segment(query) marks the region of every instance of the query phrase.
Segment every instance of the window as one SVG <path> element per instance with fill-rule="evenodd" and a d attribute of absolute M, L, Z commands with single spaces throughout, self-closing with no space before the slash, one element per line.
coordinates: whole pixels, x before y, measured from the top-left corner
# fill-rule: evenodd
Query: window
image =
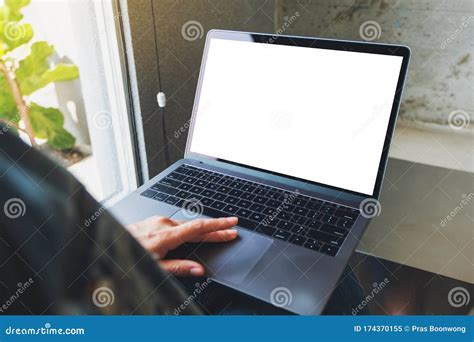
<path fill-rule="evenodd" d="M 47 58 L 48 68 L 53 69 L 60 65 L 77 66 L 79 76 L 66 78 L 67 71 L 61 75 L 68 80 L 52 82 L 25 97 L 28 107 L 35 103 L 42 107 L 59 109 L 64 118 L 64 129 L 74 137 L 72 148 L 62 149 L 52 145 L 41 134 L 34 139 L 39 148 L 44 148 L 62 161 L 68 168 L 86 187 L 97 200 L 110 204 L 137 187 L 137 182 L 130 121 L 128 97 L 126 95 L 125 71 L 116 4 L 114 0 L 74 0 L 50 1 L 32 0 L 30 4 L 20 10 L 24 16 L 15 28 L 24 36 L 28 35 L 30 29 L 21 25 L 29 23 L 34 34 L 33 38 L 28 42 L 11 51 L 12 58 L 19 61 L 29 55 L 35 43 L 44 42 L 43 46 L 54 46 L 54 52 Z M 19 128 L 24 127 L 25 123 L 19 120 Z M 22 131 L 22 137 L 29 138 Z"/>

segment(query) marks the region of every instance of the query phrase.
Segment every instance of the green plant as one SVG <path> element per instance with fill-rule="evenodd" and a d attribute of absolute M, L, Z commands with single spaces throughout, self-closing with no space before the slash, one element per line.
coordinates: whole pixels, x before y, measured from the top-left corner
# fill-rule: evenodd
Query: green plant
<path fill-rule="evenodd" d="M 64 127 L 64 115 L 58 108 L 45 108 L 36 103 L 30 101 L 30 95 L 52 82 L 73 80 L 79 76 L 79 71 L 76 65 L 62 63 L 54 65 L 50 64 L 50 58 L 55 51 L 53 46 L 44 41 L 30 43 L 33 37 L 33 30 L 30 24 L 22 22 L 23 16 L 20 11 L 29 4 L 31 0 L 5 0 L 4 5 L 0 7 L 0 120 L 10 127 L 23 131 L 27 134 L 32 145 L 36 145 L 34 137 L 46 139 L 49 145 L 54 148 L 60 150 L 71 148 L 75 143 L 75 139 Z M 13 51 L 21 46 L 30 48 L 29 55 L 20 61 L 15 57 Z"/>

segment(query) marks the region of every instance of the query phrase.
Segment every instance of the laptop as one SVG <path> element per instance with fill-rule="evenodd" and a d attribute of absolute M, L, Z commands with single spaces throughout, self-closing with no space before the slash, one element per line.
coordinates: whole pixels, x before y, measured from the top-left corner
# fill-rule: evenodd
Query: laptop
<path fill-rule="evenodd" d="M 411 51 L 405 46 L 350 41 L 217 30 L 211 30 L 207 35 L 184 158 L 170 166 L 113 207 L 112 211 L 122 223 L 128 224 L 157 214 L 181 220 L 205 217 L 237 216 L 239 236 L 234 242 L 218 244 L 207 243 L 187 246 L 185 257 L 201 262 L 212 280 L 297 314 L 314 315 L 321 313 L 370 220 L 381 209 L 378 201 Z"/>

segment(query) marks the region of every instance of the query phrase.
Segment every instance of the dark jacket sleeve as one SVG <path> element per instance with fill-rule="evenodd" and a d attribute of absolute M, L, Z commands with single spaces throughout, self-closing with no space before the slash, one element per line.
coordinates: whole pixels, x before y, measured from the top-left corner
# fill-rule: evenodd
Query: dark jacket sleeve
<path fill-rule="evenodd" d="M 176 308 L 187 305 L 184 312 L 191 314 L 199 313 L 197 308 L 186 296 L 173 277 L 165 273 L 133 237 L 98 203 L 91 196 L 80 183 L 61 166 L 3 129 L 0 133 L 0 306 L 0 314 L 86 314 L 90 313 L 121 314 L 173 314 Z"/>

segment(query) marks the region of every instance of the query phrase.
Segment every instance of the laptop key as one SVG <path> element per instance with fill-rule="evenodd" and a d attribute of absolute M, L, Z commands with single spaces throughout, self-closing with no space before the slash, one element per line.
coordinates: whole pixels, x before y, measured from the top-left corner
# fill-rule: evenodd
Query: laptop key
<path fill-rule="evenodd" d="M 287 212 L 282 211 L 276 216 L 279 218 L 283 220 L 290 220 L 292 216 L 293 215 Z"/>
<path fill-rule="evenodd" d="M 310 240 L 307 240 L 303 245 L 303 247 L 316 251 L 319 251 L 321 244 L 317 242 L 316 243 L 312 243 Z"/>
<path fill-rule="evenodd" d="M 342 218 L 347 220 L 351 220 L 355 221 L 357 219 L 358 215 L 358 213 L 354 212 L 345 211 L 341 213 L 342 212 L 336 211 L 336 216 L 338 216 Z"/>
<path fill-rule="evenodd" d="M 309 220 L 306 225 L 310 228 L 315 229 L 319 229 L 321 227 L 322 223 L 319 221 L 313 220 Z"/>
<path fill-rule="evenodd" d="M 253 200 L 256 196 L 256 195 L 249 193 L 246 193 L 242 194 L 241 198 L 245 200 L 249 200 L 249 201 Z"/>
<path fill-rule="evenodd" d="M 272 227 L 261 225 L 258 227 L 258 231 L 266 235 L 271 237 L 276 231 L 276 229 Z"/>
<path fill-rule="evenodd" d="M 214 201 L 213 199 L 207 198 L 203 198 L 202 197 L 201 202 L 204 206 L 210 206 L 210 203 L 211 205 Z"/>
<path fill-rule="evenodd" d="M 204 189 L 202 188 L 197 186 L 193 186 L 190 190 L 189 188 L 189 192 L 193 193 L 194 194 L 201 194 L 199 193 L 203 192 Z"/>
<path fill-rule="evenodd" d="M 251 204 L 251 202 L 246 200 L 240 200 L 237 204 L 239 207 L 244 208 L 249 208 Z"/>
<path fill-rule="evenodd" d="M 213 183 L 209 183 L 206 187 L 207 189 L 217 191 L 217 190 L 219 187 L 219 185 Z"/>
<path fill-rule="evenodd" d="M 319 231 L 312 229 L 310 229 L 307 234 L 310 238 L 326 243 L 339 247 L 340 247 L 342 243 L 340 242 L 342 241 L 339 237 Z"/>
<path fill-rule="evenodd" d="M 172 196 L 170 196 L 163 201 L 168 204 L 175 205 L 180 199 L 176 197 Z"/>
<path fill-rule="evenodd" d="M 253 201 L 259 204 L 265 204 L 266 201 L 267 203 L 268 199 L 262 196 L 258 196 L 256 197 L 255 197 Z"/>
<path fill-rule="evenodd" d="M 353 220 L 349 220 L 339 219 L 339 222 L 338 220 L 337 225 L 343 228 L 345 228 L 349 229 L 353 226 L 354 222 Z"/>
<path fill-rule="evenodd" d="M 296 234 L 301 235 L 303 236 L 307 234 L 308 228 L 305 227 L 300 225 L 294 225 L 292 229 L 292 232 Z"/>
<path fill-rule="evenodd" d="M 263 211 L 262 210 L 263 214 L 268 215 L 273 215 L 276 211 L 276 209 L 268 207 L 265 207 Z"/>
<path fill-rule="evenodd" d="M 218 201 L 214 201 L 210 206 L 210 207 L 215 209 L 219 209 L 219 210 L 225 207 L 226 205 L 225 203 Z"/>
<path fill-rule="evenodd" d="M 229 186 L 234 189 L 240 189 L 244 186 L 243 185 L 242 183 L 238 181 L 233 181 L 235 182 L 232 182 Z"/>
<path fill-rule="evenodd" d="M 192 195 L 188 192 L 184 191 L 179 191 L 179 192 L 175 194 L 175 196 L 181 199 L 185 199 L 191 196 Z"/>
<path fill-rule="evenodd" d="M 325 244 L 321 247 L 321 252 L 327 254 L 331 256 L 335 256 L 339 250 L 340 249 L 331 245 Z"/>
<path fill-rule="evenodd" d="M 256 188 L 256 187 L 252 185 L 248 185 L 246 184 L 240 189 L 243 191 L 249 193 L 253 192 Z"/>
<path fill-rule="evenodd" d="M 259 187 L 255 189 L 253 193 L 260 196 L 264 196 L 267 192 L 267 190 L 262 187 Z"/>
<path fill-rule="evenodd" d="M 147 190 L 141 193 L 141 195 L 149 198 L 153 198 L 157 193 L 157 192 L 150 189 Z"/>
<path fill-rule="evenodd" d="M 250 210 L 246 209 L 239 209 L 236 214 L 237 214 L 238 217 L 241 217 L 248 218 L 252 212 Z"/>
<path fill-rule="evenodd" d="M 280 221 L 277 226 L 279 228 L 287 231 L 291 231 L 294 225 L 293 223 L 287 222 L 289 221 L 280 220 Z"/>
<path fill-rule="evenodd" d="M 252 210 L 258 212 L 262 212 L 265 207 L 263 205 L 257 204 L 256 203 L 250 206 L 251 211 Z"/>
<path fill-rule="evenodd" d="M 292 219 L 290 220 L 293 222 L 299 224 L 304 225 L 307 220 L 306 218 L 298 215 L 293 215 Z"/>
<path fill-rule="evenodd" d="M 184 179 L 185 177 L 184 175 L 174 172 L 170 173 L 167 177 L 168 178 L 180 181 Z"/>
<path fill-rule="evenodd" d="M 234 189 L 230 191 L 229 194 L 229 195 L 237 197 L 240 197 L 243 193 L 242 191 L 237 189 Z"/>
<path fill-rule="evenodd" d="M 335 224 L 336 223 L 338 219 L 337 217 L 325 214 L 324 214 L 321 220 L 323 222 L 331 224 Z"/>
<path fill-rule="evenodd" d="M 305 237 L 299 236 L 294 234 L 290 237 L 289 241 L 294 244 L 301 246 L 305 243 L 306 239 Z"/>
<path fill-rule="evenodd" d="M 233 215 L 234 214 L 238 211 L 239 208 L 234 205 L 228 204 L 230 205 L 225 206 L 222 210 L 228 213 Z"/>
<path fill-rule="evenodd" d="M 230 192 L 231 189 L 229 187 L 225 186 L 219 186 L 217 190 L 219 192 L 228 194 L 226 193 Z"/>
<path fill-rule="evenodd" d="M 307 205 L 308 201 L 301 197 L 297 197 L 292 203 L 297 206 L 301 207 L 305 207 Z"/>
<path fill-rule="evenodd" d="M 220 193 L 214 193 L 216 194 L 212 197 L 217 200 L 222 201 L 227 197 L 227 195 Z"/>
<path fill-rule="evenodd" d="M 251 214 L 249 218 L 254 221 L 261 222 L 265 217 L 265 216 L 259 213 L 255 213 L 255 212 Z"/>
<path fill-rule="evenodd" d="M 299 207 L 295 207 L 295 209 L 293 211 L 294 213 L 302 216 L 306 216 L 306 214 L 307 214 L 309 210 L 305 208 Z"/>
<path fill-rule="evenodd" d="M 277 230 L 273 236 L 273 237 L 284 241 L 288 241 L 291 235 L 292 234 L 288 232 L 283 230 Z"/>
<path fill-rule="evenodd" d="M 164 193 L 158 193 L 152 198 L 157 200 L 159 201 L 163 201 L 170 195 L 168 195 Z"/>
<path fill-rule="evenodd" d="M 157 191 L 165 193 L 171 195 L 175 195 L 180 190 L 173 188 L 169 187 L 165 185 L 160 184 L 156 184 L 152 186 L 152 190 L 153 189 Z"/>
<path fill-rule="evenodd" d="M 322 213 L 332 215 L 335 213 L 336 209 L 332 207 L 328 206 L 324 206 L 321 211 Z"/>
<path fill-rule="evenodd" d="M 327 224 L 323 224 L 320 229 L 321 231 L 337 236 L 341 237 L 345 237 L 346 236 L 348 231 L 346 229 L 337 227 L 332 225 Z"/>
<path fill-rule="evenodd" d="M 282 206 L 283 203 L 280 201 L 273 199 L 269 199 L 266 203 L 265 205 L 276 209 L 277 208 L 281 206 Z"/>
<path fill-rule="evenodd" d="M 321 208 L 321 204 L 318 202 L 316 202 L 312 200 L 311 201 L 310 200 L 306 206 L 308 209 L 316 211 L 320 209 Z"/>
<path fill-rule="evenodd" d="M 192 188 L 192 185 L 186 183 L 182 183 L 178 188 L 182 190 L 183 190 L 187 191 Z"/>
<path fill-rule="evenodd" d="M 203 180 L 199 180 L 194 184 L 201 187 L 206 187 L 207 185 L 209 183 Z"/>
<path fill-rule="evenodd" d="M 278 201 L 283 197 L 281 193 L 276 191 L 271 190 L 266 194 L 266 198 L 267 197 L 273 200 Z"/>
<path fill-rule="evenodd" d="M 211 190 L 206 189 L 200 194 L 206 197 L 211 198 L 216 194 L 216 192 Z"/>
<path fill-rule="evenodd" d="M 181 183 L 180 181 L 175 180 L 168 177 L 166 177 L 158 182 L 161 184 L 167 185 L 169 186 L 177 188 Z"/>
<path fill-rule="evenodd" d="M 193 177 L 186 177 L 183 181 L 183 183 L 192 184 L 193 184 L 199 180 Z"/>
<path fill-rule="evenodd" d="M 238 198 L 231 196 L 227 196 L 225 200 L 223 201 L 230 204 L 236 204 L 239 200 Z"/>

